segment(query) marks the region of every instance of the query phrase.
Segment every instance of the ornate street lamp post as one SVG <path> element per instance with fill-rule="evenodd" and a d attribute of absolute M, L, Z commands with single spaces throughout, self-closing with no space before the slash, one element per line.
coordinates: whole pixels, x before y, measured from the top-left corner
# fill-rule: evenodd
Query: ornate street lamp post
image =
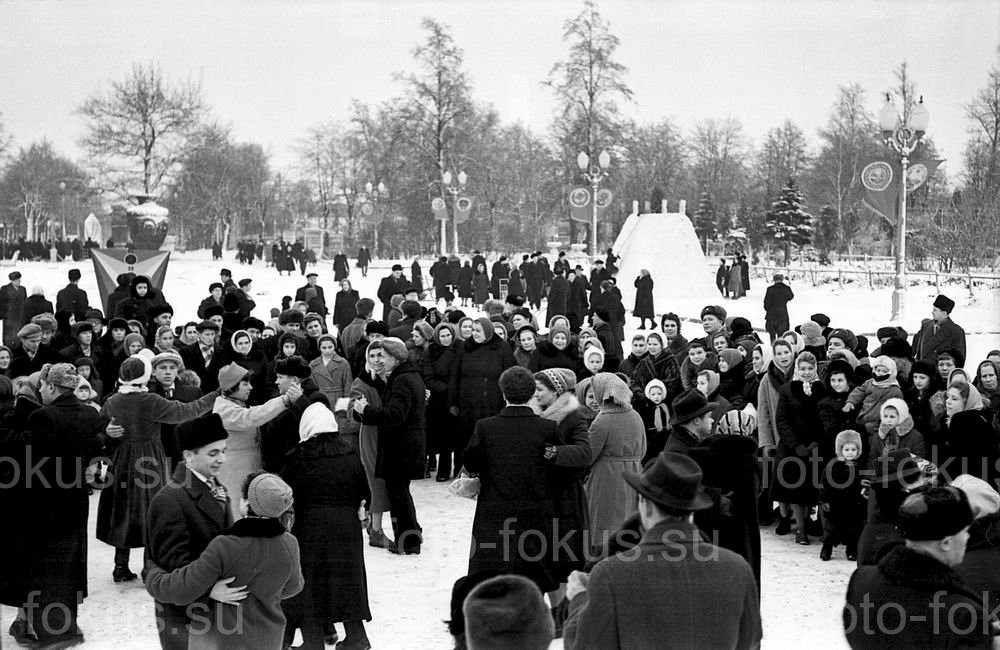
<path fill-rule="evenodd" d="M 592 258 L 596 258 L 598 254 L 597 247 L 597 194 L 601 181 L 608 176 L 611 159 L 610 155 L 606 150 L 602 150 L 598 157 L 596 165 L 590 166 L 591 159 L 586 152 L 581 151 L 577 158 L 577 163 L 583 177 L 591 186 L 592 190 L 591 199 L 592 215 L 590 227 L 590 253 Z"/>
<path fill-rule="evenodd" d="M 925 134 L 929 123 L 929 112 L 924 105 L 922 95 L 918 104 L 912 109 L 908 122 L 904 122 L 890 96 L 886 94 L 886 103 L 880 111 L 879 120 L 883 141 L 888 148 L 899 156 L 901 167 L 899 182 L 899 203 L 896 227 L 897 243 L 895 249 L 895 273 L 891 321 L 896 322 L 902 318 L 905 304 L 906 280 L 906 182 L 910 155 L 916 150 Z"/>
<path fill-rule="evenodd" d="M 467 174 L 463 171 L 459 171 L 457 175 L 457 184 L 452 184 L 453 176 L 450 171 L 445 171 L 442 176 L 442 182 L 445 189 L 452 195 L 453 203 L 453 212 L 452 216 L 453 232 L 453 251 L 457 256 L 459 249 L 457 230 L 457 205 L 459 195 L 467 182 L 468 178 Z M 442 239 L 442 254 L 445 251 L 444 240 L 444 236 Z"/>
<path fill-rule="evenodd" d="M 371 182 L 367 182 L 364 187 L 369 201 L 362 205 L 361 210 L 362 214 L 370 218 L 373 225 L 373 251 L 375 256 L 379 257 L 379 250 L 378 229 L 381 219 L 378 209 L 378 205 L 381 199 L 387 198 L 388 191 L 383 182 L 379 182 L 375 187 Z"/>

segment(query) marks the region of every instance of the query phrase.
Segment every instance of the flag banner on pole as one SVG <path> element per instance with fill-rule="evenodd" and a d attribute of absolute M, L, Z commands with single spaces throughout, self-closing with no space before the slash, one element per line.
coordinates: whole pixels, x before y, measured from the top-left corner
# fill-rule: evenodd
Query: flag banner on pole
<path fill-rule="evenodd" d="M 440 197 L 435 197 L 431 202 L 431 206 L 435 219 L 443 221 L 447 221 L 449 217 L 448 215 L 446 201 Z"/>
<path fill-rule="evenodd" d="M 895 226 L 898 219 L 899 187 L 899 177 L 902 172 L 901 164 L 897 161 L 881 159 L 871 161 L 863 167 L 861 177 L 865 191 L 862 201 L 864 205 L 882 217 L 891 225 Z M 906 187 L 908 194 L 920 188 L 933 174 L 944 159 L 926 160 L 916 159 L 907 164 Z"/>
<path fill-rule="evenodd" d="M 360 212 L 362 222 L 369 225 L 379 225 L 385 221 L 385 209 L 380 209 L 376 203 L 372 202 L 365 202 L 360 204 Z"/>
<path fill-rule="evenodd" d="M 862 200 L 864 205 L 893 225 L 896 223 L 899 197 L 899 176 L 902 168 L 898 162 L 884 159 L 876 159 L 868 162 L 862 169 L 861 180 L 865 190 Z"/>
<path fill-rule="evenodd" d="M 461 197 L 456 200 L 455 207 L 455 223 L 460 224 L 466 222 L 470 217 L 474 201 L 474 197 Z"/>
<path fill-rule="evenodd" d="M 569 195 L 570 213 L 571 219 L 578 222 L 587 223 L 591 222 L 593 215 L 593 209 L 591 205 L 592 192 L 589 187 L 580 186 L 571 190 Z"/>
<path fill-rule="evenodd" d="M 168 251 L 113 249 L 92 249 L 91 254 L 105 315 L 109 318 L 113 315 L 108 313 L 107 299 L 117 286 L 117 277 L 124 272 L 147 276 L 155 289 L 162 290 L 170 253 Z"/>
<path fill-rule="evenodd" d="M 596 197 L 597 215 L 599 220 L 603 219 L 609 208 L 613 200 L 614 196 L 613 192 L 607 188 L 598 190 Z"/>

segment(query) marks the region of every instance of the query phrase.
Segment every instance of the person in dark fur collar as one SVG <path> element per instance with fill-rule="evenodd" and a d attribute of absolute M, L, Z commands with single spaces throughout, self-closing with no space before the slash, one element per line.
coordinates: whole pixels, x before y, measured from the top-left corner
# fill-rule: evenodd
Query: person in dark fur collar
<path fill-rule="evenodd" d="M 981 647 L 988 649 L 1000 630 L 997 621 L 984 608 L 983 594 L 974 593 L 954 570 L 964 559 L 973 513 L 966 493 L 956 487 L 938 487 L 906 497 L 899 509 L 899 526 L 904 540 L 890 548 L 876 566 L 863 566 L 856 570 L 849 583 L 843 617 L 845 634 L 851 648 Z"/>

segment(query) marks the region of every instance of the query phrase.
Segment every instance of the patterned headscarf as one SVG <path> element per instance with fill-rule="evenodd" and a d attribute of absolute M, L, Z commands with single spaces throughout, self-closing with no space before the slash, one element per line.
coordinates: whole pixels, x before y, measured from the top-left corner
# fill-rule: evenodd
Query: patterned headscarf
<path fill-rule="evenodd" d="M 626 383 L 613 373 L 602 372 L 597 374 L 593 379 L 593 387 L 595 398 L 604 410 L 605 403 L 609 403 L 622 409 L 627 410 L 631 408 L 631 392 Z"/>

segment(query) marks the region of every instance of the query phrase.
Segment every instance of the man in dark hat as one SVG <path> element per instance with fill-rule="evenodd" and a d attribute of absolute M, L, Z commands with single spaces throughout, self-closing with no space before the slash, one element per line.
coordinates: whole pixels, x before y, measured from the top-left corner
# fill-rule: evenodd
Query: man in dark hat
<path fill-rule="evenodd" d="M 290 404 L 288 408 L 261 428 L 261 451 L 263 466 L 266 471 L 275 472 L 281 470 L 285 463 L 285 457 L 299 442 L 299 424 L 303 412 L 312 402 L 312 397 L 318 393 L 318 387 L 311 378 L 312 373 L 310 367 L 303 357 L 297 355 L 275 361 L 274 367 L 275 381 L 279 395 L 285 395 L 293 383 L 301 388 L 301 395 Z M 328 404 L 332 411 L 333 404 Z"/>
<path fill-rule="evenodd" d="M 201 380 L 201 387 L 204 392 L 210 392 L 218 388 L 218 371 L 225 365 L 223 359 L 223 351 L 217 340 L 220 330 L 220 326 L 210 320 L 205 320 L 197 325 L 198 341 L 194 344 L 181 348 L 180 353 L 186 369 L 191 370 L 197 374 Z"/>
<path fill-rule="evenodd" d="M 80 289 L 78 285 L 81 278 L 81 272 L 77 269 L 71 269 L 68 273 L 68 278 L 69 282 L 66 287 L 61 290 L 57 293 L 56 308 L 56 313 L 72 314 L 77 321 L 82 320 L 83 316 L 89 308 L 88 296 L 84 290 Z"/>
<path fill-rule="evenodd" d="M 688 454 L 689 449 L 711 434 L 714 423 L 713 412 L 718 405 L 713 402 L 708 402 L 703 393 L 696 389 L 691 389 L 682 393 L 672 400 L 670 410 L 673 415 L 669 421 L 672 431 L 665 446 L 664 451 Z"/>
<path fill-rule="evenodd" d="M 228 291 L 228 290 L 237 288 L 232 278 L 232 274 L 230 270 L 226 268 L 220 269 L 220 282 L 222 283 L 224 292 Z"/>
<path fill-rule="evenodd" d="M 239 312 L 242 319 L 245 319 L 251 315 L 252 311 L 256 306 L 256 302 L 252 298 L 252 279 L 248 278 L 242 278 L 238 284 L 238 288 L 233 292 L 239 302 Z"/>
<path fill-rule="evenodd" d="M 201 301 L 197 310 L 197 314 L 199 318 L 203 319 L 207 318 L 206 311 L 209 307 L 216 306 L 221 307 L 224 288 L 222 282 L 212 282 L 209 287 L 210 295 Z"/>
<path fill-rule="evenodd" d="M 17 342 L 17 333 L 22 324 L 24 304 L 27 299 L 27 293 L 25 288 L 21 286 L 21 274 L 17 270 L 8 274 L 9 284 L 0 287 L 0 318 L 3 322 L 3 344 L 12 348 Z"/>
<path fill-rule="evenodd" d="M 42 327 L 35 323 L 27 323 L 15 333 L 20 345 L 14 348 L 9 372 L 11 377 L 27 376 L 42 369 L 46 363 L 58 363 L 62 360 L 58 352 L 42 342 L 43 336 Z"/>
<path fill-rule="evenodd" d="M 377 293 L 377 297 L 383 304 L 383 315 L 381 321 L 388 322 L 389 314 L 391 307 L 390 301 L 393 295 L 402 295 L 404 287 L 409 284 L 407 279 L 403 274 L 403 267 L 399 264 L 393 264 L 390 275 L 381 280 Z"/>
<path fill-rule="evenodd" d="M 931 312 L 931 319 L 923 321 L 919 332 L 915 334 L 911 346 L 916 360 L 936 362 L 938 353 L 947 350 L 954 350 L 959 352 L 962 358 L 966 359 L 966 335 L 964 329 L 949 317 L 955 306 L 955 302 L 943 294 L 939 294 L 933 302 Z"/>
<path fill-rule="evenodd" d="M 317 284 L 318 276 L 317 272 L 311 272 L 306 275 L 307 282 L 304 286 L 297 288 L 295 295 L 295 302 L 308 300 L 307 293 L 309 289 L 315 290 L 316 296 L 322 304 L 325 310 L 326 308 L 325 293 L 323 288 Z M 320 315 L 325 315 L 325 311 Z"/>
<path fill-rule="evenodd" d="M 219 415 L 212 413 L 178 425 L 177 434 L 184 461 L 177 465 L 169 482 L 153 497 L 146 518 L 146 560 L 168 571 L 186 566 L 199 557 L 213 538 L 233 524 L 229 500 L 240 496 L 227 494 L 217 477 L 225 461 L 228 434 Z M 188 646 L 188 625 L 195 617 L 212 617 L 214 605 L 208 597 L 185 607 L 155 602 L 156 621 L 162 649 L 185 650 Z M 241 585 L 229 584 L 219 581 L 209 594 L 210 598 L 226 603 L 236 603 L 240 593 L 246 593 Z"/>
<path fill-rule="evenodd" d="M 848 643 L 853 648 L 906 649 L 920 647 L 993 647 L 1000 627 L 994 614 L 986 610 L 987 594 L 975 592 L 965 584 L 955 569 L 964 559 L 973 513 L 966 495 L 961 489 L 949 486 L 932 488 L 906 497 L 899 508 L 898 527 L 904 541 L 891 547 L 875 566 L 861 566 L 853 573 L 848 587 L 843 614 L 843 624 Z"/>
<path fill-rule="evenodd" d="M 712 507 L 712 500 L 701 488 L 702 472 L 696 463 L 685 455 L 664 451 L 641 476 L 625 472 L 625 480 L 639 495 L 639 514 L 644 532 L 637 548 L 600 561 L 588 575 L 576 571 L 570 575 L 566 593 L 571 602 L 563 633 L 566 648 L 641 648 L 661 646 L 667 638 L 675 647 L 748 648 L 759 647 L 762 631 L 756 582 L 748 563 L 737 554 L 704 541 L 693 521 L 693 513 Z"/>
<path fill-rule="evenodd" d="M 765 311 L 765 329 L 769 335 L 772 343 L 782 334 L 789 329 L 790 323 L 787 307 L 787 303 L 794 299 L 794 294 L 790 287 L 784 283 L 784 276 L 780 272 L 773 275 L 773 284 L 766 289 L 763 304 Z"/>

